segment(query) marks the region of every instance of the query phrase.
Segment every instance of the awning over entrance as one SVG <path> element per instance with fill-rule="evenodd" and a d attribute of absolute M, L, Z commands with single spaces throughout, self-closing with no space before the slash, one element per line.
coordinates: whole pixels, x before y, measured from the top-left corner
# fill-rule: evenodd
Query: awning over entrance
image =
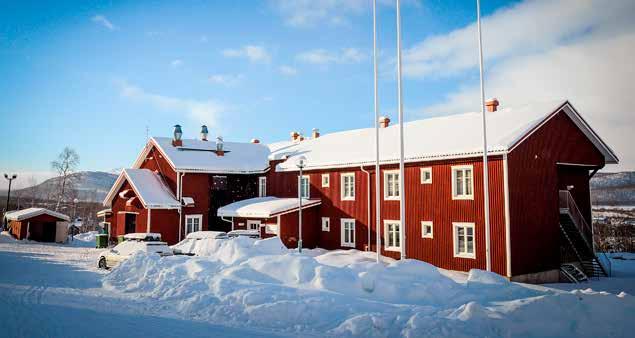
<path fill-rule="evenodd" d="M 229 204 L 218 209 L 217 215 L 221 217 L 240 217 L 263 218 L 269 218 L 299 210 L 299 198 L 281 198 L 269 196 L 270 197 L 262 197 L 247 199 Z M 322 203 L 320 199 L 302 199 L 302 209 L 316 206 Z"/>

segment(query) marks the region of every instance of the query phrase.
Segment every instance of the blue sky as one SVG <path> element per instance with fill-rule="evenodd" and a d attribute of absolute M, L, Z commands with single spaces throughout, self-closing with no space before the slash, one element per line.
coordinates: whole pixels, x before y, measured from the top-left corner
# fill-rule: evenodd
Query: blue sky
<path fill-rule="evenodd" d="M 202 122 L 210 127 L 211 136 L 222 135 L 226 140 L 245 141 L 255 137 L 267 143 L 287 138 L 292 129 L 307 133 L 318 127 L 322 133 L 372 126 L 372 20 L 369 0 L 329 1 L 72 1 L 56 2 L 30 1 L 0 2 L 0 116 L 6 137 L 0 153 L 0 169 L 40 177 L 48 175 L 50 161 L 67 145 L 79 151 L 82 170 L 108 170 L 130 166 L 146 140 L 146 126 L 152 135 L 169 136 L 175 123 L 183 125 L 185 137 L 197 137 Z M 633 50 L 633 5 L 628 1 L 617 1 L 607 6 L 599 1 L 483 1 L 484 39 L 489 96 L 497 96 L 503 104 L 528 102 L 535 99 L 569 98 L 619 152 L 626 149 L 626 163 L 616 169 L 635 167 L 635 159 L 628 151 L 629 135 L 618 136 L 634 124 L 628 109 L 632 100 L 616 94 L 634 89 L 625 79 L 633 65 L 619 56 Z M 474 1 L 403 1 L 404 103 L 407 120 L 468 110 L 478 110 L 478 82 Z M 381 111 L 396 121 L 395 50 L 395 9 L 392 1 L 379 1 L 380 87 Z M 595 49 L 600 44 L 611 52 L 576 60 L 576 67 L 543 85 L 526 77 L 563 70 L 561 63 Z M 611 86 L 601 98 L 614 95 L 620 106 L 609 113 L 604 112 L 596 88 Z M 593 70 L 600 62 L 615 68 Z M 593 87 L 572 85 L 593 82 Z M 578 82 L 580 68 L 586 69 Z"/>

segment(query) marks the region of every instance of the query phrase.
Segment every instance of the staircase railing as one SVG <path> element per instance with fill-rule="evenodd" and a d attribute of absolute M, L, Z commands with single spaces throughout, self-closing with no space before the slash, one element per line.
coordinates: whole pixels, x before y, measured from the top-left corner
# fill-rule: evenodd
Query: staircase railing
<path fill-rule="evenodd" d="M 592 229 L 586 221 L 579 209 L 571 193 L 567 190 L 559 190 L 559 206 L 561 213 L 568 213 L 574 224 L 580 232 L 584 241 L 599 263 L 609 276 L 611 275 L 611 264 L 610 260 L 604 252 L 599 252 L 600 256 L 598 254 L 595 249 L 599 244 L 599 242 L 594 235 Z M 588 242 L 588 238 L 591 238 L 592 244 Z"/>

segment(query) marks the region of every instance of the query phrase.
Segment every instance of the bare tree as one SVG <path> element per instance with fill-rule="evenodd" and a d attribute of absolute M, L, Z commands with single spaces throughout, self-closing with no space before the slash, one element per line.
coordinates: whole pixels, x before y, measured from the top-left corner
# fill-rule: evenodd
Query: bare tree
<path fill-rule="evenodd" d="M 66 200 L 68 193 L 73 191 L 74 182 L 73 175 L 76 171 L 80 160 L 79 156 L 75 150 L 66 146 L 63 151 L 59 155 L 57 160 L 51 162 L 51 167 L 58 175 L 58 191 L 55 211 L 58 211 L 61 203 Z"/>

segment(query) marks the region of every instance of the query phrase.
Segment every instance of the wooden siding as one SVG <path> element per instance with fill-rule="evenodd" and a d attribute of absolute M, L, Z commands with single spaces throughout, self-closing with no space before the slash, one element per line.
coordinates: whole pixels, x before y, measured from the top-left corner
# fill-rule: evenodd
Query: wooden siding
<path fill-rule="evenodd" d="M 587 197 L 579 198 L 588 194 L 588 182 L 580 182 L 578 178 L 580 170 L 587 175 L 589 167 L 581 167 L 577 169 L 578 173 L 569 176 L 562 171 L 559 179 L 557 162 L 566 163 L 586 164 L 600 168 L 604 166 L 604 157 L 564 112 L 559 112 L 546 123 L 511 151 L 508 156 L 509 195 L 511 238 L 511 269 L 514 276 L 559 268 L 560 259 L 559 254 L 560 240 L 558 200 L 558 188 L 570 184 L 575 184 L 578 188 L 574 195 L 579 206 L 584 210 L 589 210 L 591 204 Z M 576 183 L 565 183 L 573 179 Z"/>
<path fill-rule="evenodd" d="M 485 269 L 485 243 L 483 213 L 483 204 L 482 165 L 481 158 L 450 161 L 426 162 L 407 164 L 405 173 L 406 215 L 406 247 L 407 257 L 426 261 L 442 268 L 467 271 L 472 268 Z M 341 249 L 341 218 L 356 218 L 356 249 L 366 250 L 368 243 L 368 200 L 367 179 L 371 180 L 371 233 L 370 250 L 375 250 L 375 211 L 374 167 L 365 167 L 370 173 L 370 177 L 359 168 L 317 171 L 310 171 L 306 173 L 310 178 L 310 197 L 322 199 L 315 221 L 319 235 L 318 246 L 328 249 Z M 492 270 L 506 276 L 505 226 L 504 211 L 503 162 L 501 157 L 491 157 L 489 164 L 492 259 Z M 454 254 L 452 222 L 475 222 L 476 248 L 476 259 L 456 258 Z M 452 200 L 451 183 L 451 166 L 473 164 L 474 200 Z M 268 176 L 268 194 L 281 197 L 297 197 L 297 172 L 276 172 L 272 169 Z M 399 220 L 399 202 L 383 199 L 383 174 L 381 175 L 381 232 L 383 242 L 383 220 Z M 355 201 L 341 200 L 341 173 L 355 173 Z M 430 239 L 421 237 L 421 221 L 434 221 L 434 237 Z M 420 184 L 420 169 L 424 167 L 432 167 L 433 175 L 432 184 Z M 321 217 L 330 217 L 330 231 L 321 231 Z M 321 174 L 327 174 L 331 177 L 329 187 L 321 187 Z M 399 258 L 399 252 L 387 251 L 382 250 L 383 254 L 395 258 Z M 396 166 L 382 166 L 382 171 L 398 169 Z"/>

